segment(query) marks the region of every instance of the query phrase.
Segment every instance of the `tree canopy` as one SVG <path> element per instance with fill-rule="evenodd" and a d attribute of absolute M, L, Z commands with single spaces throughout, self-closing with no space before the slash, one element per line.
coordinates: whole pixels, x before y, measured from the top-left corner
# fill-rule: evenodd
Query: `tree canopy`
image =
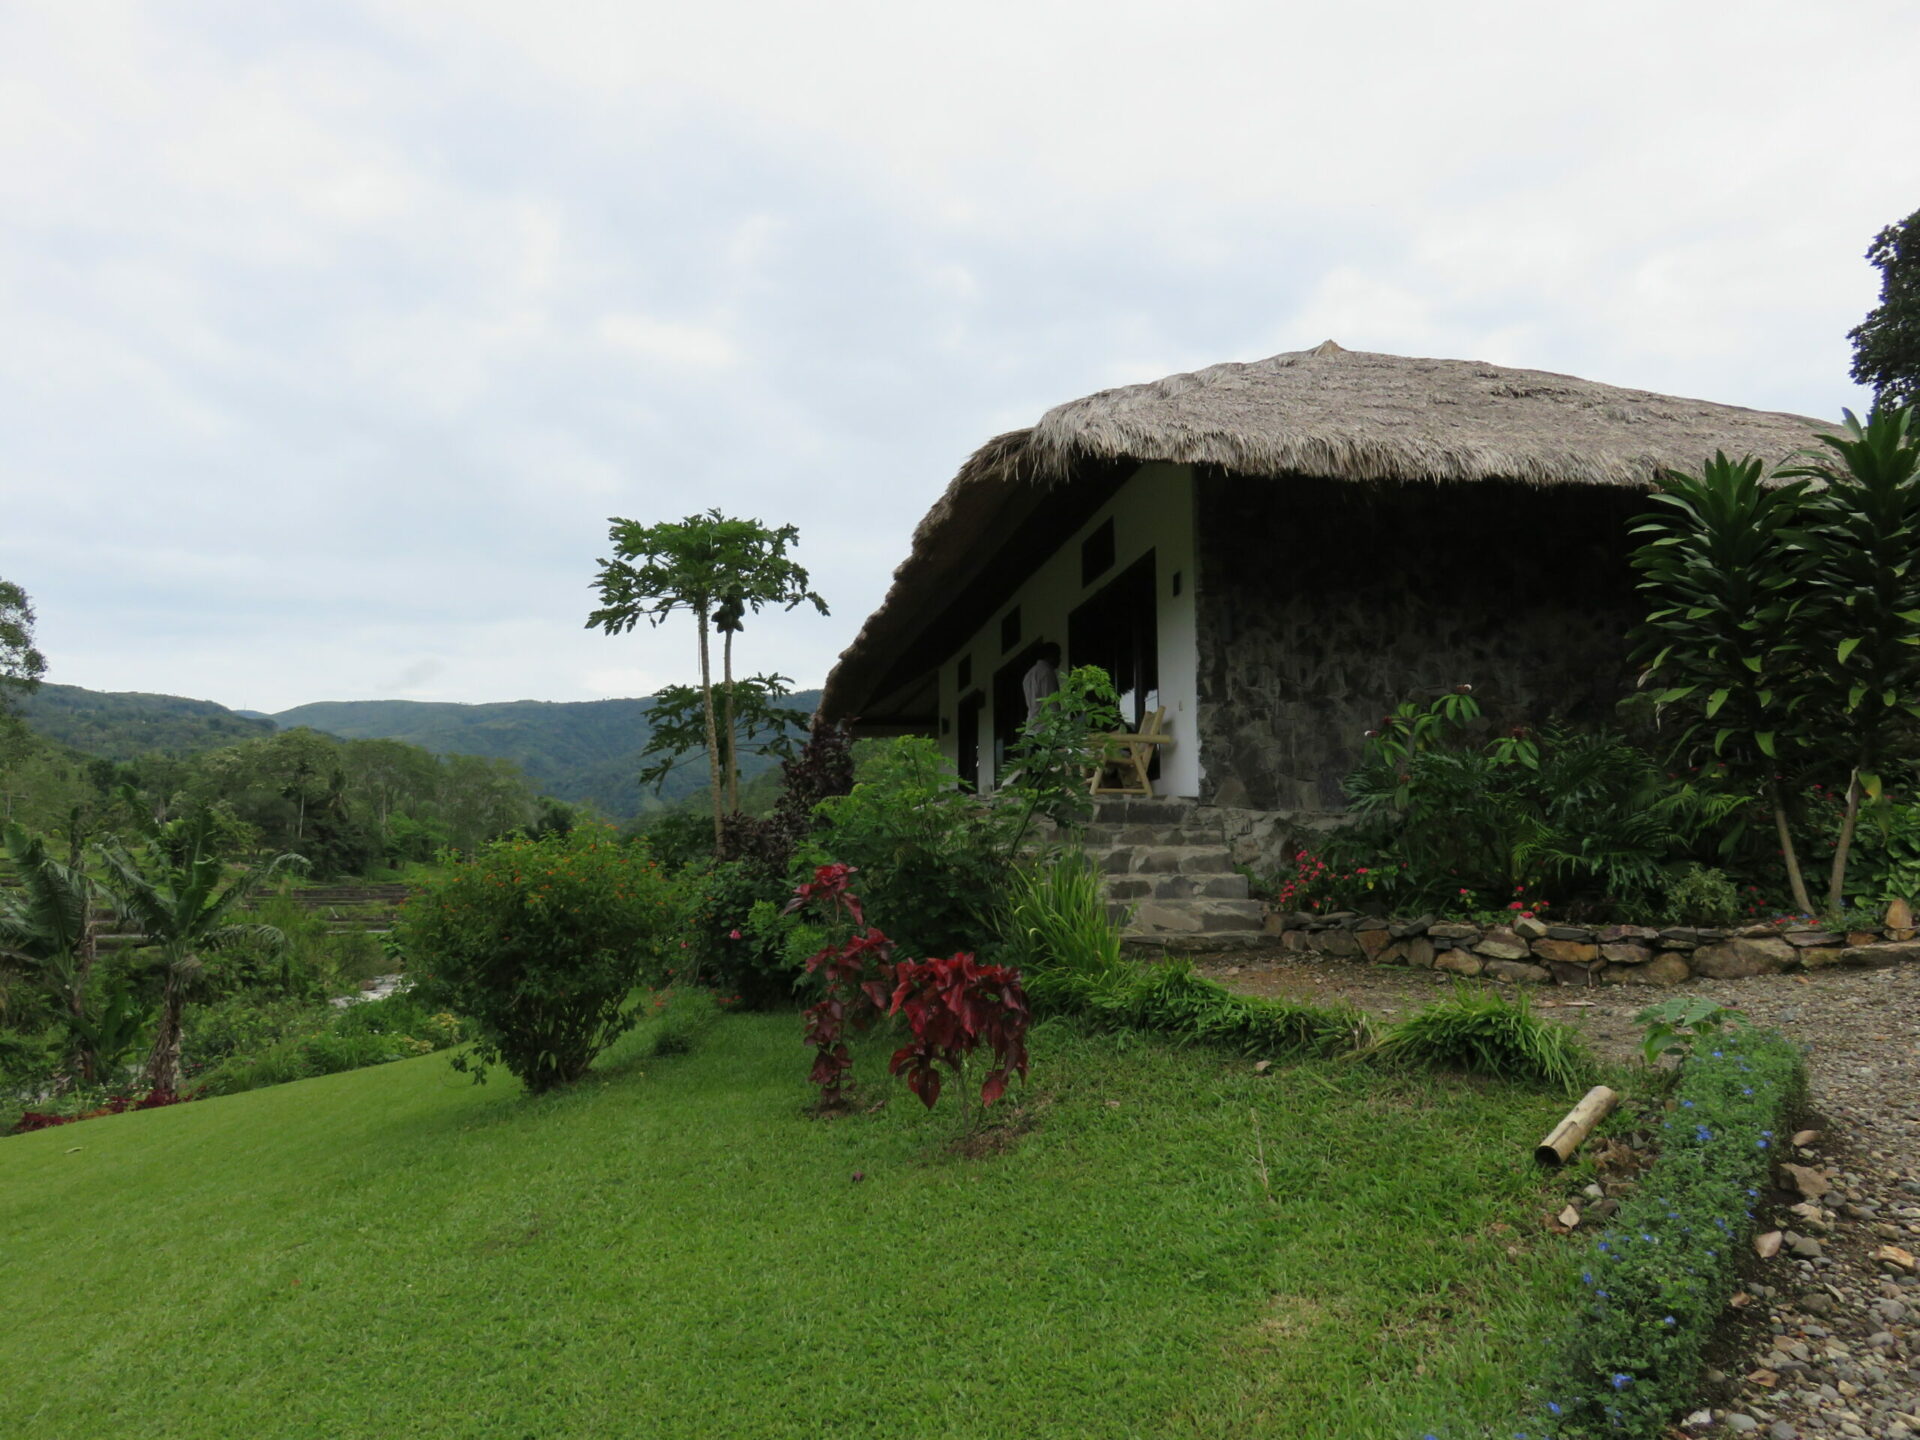
<path fill-rule="evenodd" d="M 1882 274 L 1880 302 L 1849 335 L 1856 349 L 1850 372 L 1854 381 L 1874 387 L 1877 404 L 1891 409 L 1920 403 L 1920 210 L 1879 231 L 1865 256 Z"/>

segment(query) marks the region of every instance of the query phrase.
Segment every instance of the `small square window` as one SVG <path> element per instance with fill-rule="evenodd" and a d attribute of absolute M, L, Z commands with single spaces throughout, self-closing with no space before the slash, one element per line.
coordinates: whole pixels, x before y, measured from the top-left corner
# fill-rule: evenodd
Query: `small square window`
<path fill-rule="evenodd" d="M 1082 584 L 1084 587 L 1113 566 L 1115 558 L 1115 539 L 1113 522 L 1110 517 L 1098 527 L 1081 543 L 1081 566 Z"/>

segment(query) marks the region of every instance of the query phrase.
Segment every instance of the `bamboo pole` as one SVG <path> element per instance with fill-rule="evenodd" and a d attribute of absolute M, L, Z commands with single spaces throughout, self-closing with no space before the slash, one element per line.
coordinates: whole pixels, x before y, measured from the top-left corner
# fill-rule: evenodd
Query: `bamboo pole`
<path fill-rule="evenodd" d="M 1618 1093 L 1605 1086 L 1596 1086 L 1589 1091 L 1573 1109 L 1535 1149 L 1535 1160 L 1542 1165 L 1557 1166 L 1565 1164 L 1598 1124 L 1611 1110 L 1619 1099 Z"/>

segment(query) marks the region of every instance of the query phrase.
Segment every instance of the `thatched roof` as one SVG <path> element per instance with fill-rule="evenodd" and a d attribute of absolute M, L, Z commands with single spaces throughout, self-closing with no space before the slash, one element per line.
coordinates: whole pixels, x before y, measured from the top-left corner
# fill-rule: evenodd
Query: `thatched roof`
<path fill-rule="evenodd" d="M 1828 422 L 1598 384 L 1565 375 L 1460 361 L 1348 351 L 1329 340 L 1318 347 L 1108 390 L 1052 408 L 1031 428 L 998 435 L 971 456 L 918 527 L 882 607 L 871 616 L 828 679 L 821 712 L 831 719 L 858 712 L 876 698 L 874 689 L 936 608 L 1010 531 L 1038 488 L 1068 479 L 1092 464 L 1163 461 L 1211 466 L 1249 477 L 1278 480 L 1294 475 L 1388 482 L 1508 480 L 1538 485 L 1583 484 L 1646 489 L 1662 469 L 1695 469 L 1716 450 L 1778 461 L 1809 444 Z"/>

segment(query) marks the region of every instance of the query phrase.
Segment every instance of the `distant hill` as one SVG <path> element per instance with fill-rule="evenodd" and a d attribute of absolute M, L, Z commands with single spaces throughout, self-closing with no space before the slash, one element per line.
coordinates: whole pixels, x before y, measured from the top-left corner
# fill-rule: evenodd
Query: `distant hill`
<path fill-rule="evenodd" d="M 626 819 L 655 804 L 651 790 L 643 793 L 638 786 L 639 754 L 650 734 L 651 698 L 571 702 L 516 701 L 479 704 L 403 701 L 318 702 L 278 713 L 271 719 L 282 728 L 305 726 L 348 739 L 395 739 L 436 752 L 505 758 L 516 762 L 539 791 L 563 800 L 591 803 L 611 818 Z M 670 778 L 659 797 L 666 803 L 684 797 L 707 784 L 704 767 L 692 763 Z M 820 691 L 797 692 L 787 703 L 806 713 L 818 707 Z M 750 758 L 741 767 L 746 779 L 771 767 L 771 762 Z"/>
<path fill-rule="evenodd" d="M 152 754 L 183 756 L 274 734 L 275 726 L 269 718 L 248 718 L 214 702 L 138 692 L 97 692 L 74 686 L 45 684 L 20 700 L 19 711 L 30 727 L 45 739 L 91 754 L 119 761 Z"/>

